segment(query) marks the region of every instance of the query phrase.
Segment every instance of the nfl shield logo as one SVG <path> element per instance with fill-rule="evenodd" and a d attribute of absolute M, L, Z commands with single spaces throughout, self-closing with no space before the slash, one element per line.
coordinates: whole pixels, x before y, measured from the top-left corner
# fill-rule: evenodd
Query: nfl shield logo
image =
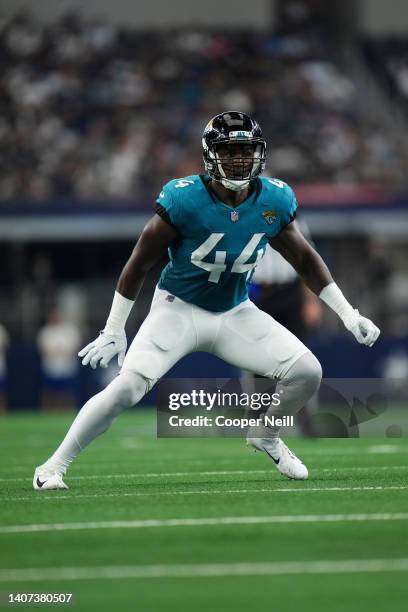
<path fill-rule="evenodd" d="M 239 220 L 239 212 L 235 210 L 231 212 L 230 217 L 232 222 L 235 222 Z"/>

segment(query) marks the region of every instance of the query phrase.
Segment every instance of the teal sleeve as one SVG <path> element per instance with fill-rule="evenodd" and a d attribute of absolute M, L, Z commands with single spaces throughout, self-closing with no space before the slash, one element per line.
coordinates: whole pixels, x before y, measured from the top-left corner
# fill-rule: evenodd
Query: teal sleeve
<path fill-rule="evenodd" d="M 170 182 L 165 185 L 156 200 L 156 213 L 163 218 L 162 219 L 177 229 L 180 223 L 179 206 L 177 200 L 174 196 L 173 190 Z"/>
<path fill-rule="evenodd" d="M 288 185 L 285 185 L 285 191 L 282 206 L 280 218 L 280 232 L 295 219 L 298 205 L 294 192 Z"/>

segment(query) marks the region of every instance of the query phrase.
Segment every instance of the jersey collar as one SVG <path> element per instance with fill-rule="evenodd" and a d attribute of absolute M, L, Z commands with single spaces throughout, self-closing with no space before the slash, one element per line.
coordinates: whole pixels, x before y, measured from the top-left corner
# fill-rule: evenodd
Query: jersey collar
<path fill-rule="evenodd" d="M 262 189 L 262 182 L 258 176 L 257 178 L 253 179 L 250 184 L 252 188 L 251 192 L 245 200 L 239 204 L 237 208 L 248 202 L 254 195 L 253 203 L 255 203 L 261 193 Z M 212 190 L 210 186 L 211 177 L 203 174 L 199 175 L 202 182 L 207 192 L 211 199 L 215 204 L 220 202 L 229 208 L 233 208 L 228 204 L 217 198 L 215 194 Z"/>

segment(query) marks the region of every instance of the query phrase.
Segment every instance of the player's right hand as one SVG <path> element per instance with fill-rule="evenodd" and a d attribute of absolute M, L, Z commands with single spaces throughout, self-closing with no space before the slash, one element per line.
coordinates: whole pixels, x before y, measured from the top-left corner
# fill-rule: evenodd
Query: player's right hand
<path fill-rule="evenodd" d="M 107 368 L 108 364 L 115 355 L 118 355 L 118 364 L 120 368 L 123 364 L 127 346 L 127 342 L 125 330 L 118 334 L 107 333 L 104 329 L 95 340 L 83 348 L 78 354 L 79 357 L 83 357 L 82 364 L 86 367 L 89 363 L 94 370 L 98 365 L 103 368 Z"/>

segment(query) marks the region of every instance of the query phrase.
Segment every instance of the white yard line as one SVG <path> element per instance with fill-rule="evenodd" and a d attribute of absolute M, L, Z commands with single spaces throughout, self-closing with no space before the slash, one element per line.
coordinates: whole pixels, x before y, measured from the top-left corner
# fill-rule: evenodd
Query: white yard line
<path fill-rule="evenodd" d="M 297 523 L 322 523 L 384 521 L 408 521 L 408 513 L 366 513 L 364 514 L 337 514 L 315 515 L 248 516 L 226 517 L 183 518 L 179 519 L 157 519 L 135 520 L 60 523 L 13 525 L 0 527 L 0 534 L 60 531 L 107 529 L 133 529 L 179 527 L 187 527 L 227 525 L 239 525 Z"/>
<path fill-rule="evenodd" d="M 55 580 L 95 580 L 137 578 L 189 578 L 231 576 L 318 574 L 339 574 L 360 572 L 364 573 L 389 572 L 408 572 L 408 559 L 368 559 L 366 560 L 352 560 L 334 561 L 330 560 L 250 563 L 199 564 L 179 565 L 113 566 L 12 569 L 0 570 L 0 582 L 40 581 L 45 582 Z"/>
<path fill-rule="evenodd" d="M 318 447 L 314 448 L 310 447 L 303 451 L 303 458 L 306 457 L 324 456 L 324 457 L 340 455 L 349 457 L 358 456 L 359 462 L 363 456 L 368 457 L 373 454 L 402 453 L 408 453 L 408 444 L 403 445 L 399 444 L 391 445 L 375 445 L 364 449 L 352 448 L 324 448 Z M 111 466 L 113 462 L 85 462 L 81 463 L 81 467 L 107 466 Z M 10 465 L 10 470 L 27 470 L 27 463 Z M 193 465 L 207 465 L 209 460 L 202 460 L 192 459 L 188 462 Z M 231 465 L 233 462 L 229 459 L 222 458 L 217 460 L 219 464 L 226 464 Z M 152 444 L 159 442 L 156 438 L 152 440 Z M 173 460 L 175 457 L 168 457 L 169 460 Z M 130 463 L 127 459 L 126 463 Z"/>
<path fill-rule="evenodd" d="M 266 474 L 271 472 L 270 468 L 269 470 L 239 470 L 217 471 L 184 472 L 156 473 L 104 474 L 106 475 L 85 475 L 69 477 L 70 480 L 102 479 L 127 478 L 139 478 L 182 477 L 200 476 L 235 475 Z M 0 478 L 0 482 L 21 482 L 31 480 L 30 478 Z"/>
<path fill-rule="evenodd" d="M 402 451 L 402 448 L 396 445 L 390 444 L 383 444 L 381 445 L 375 445 L 371 446 L 368 448 L 368 452 L 372 454 L 394 454 Z M 404 447 L 404 451 L 405 453 L 405 449 Z"/>
<path fill-rule="evenodd" d="M 218 495 L 243 494 L 266 493 L 272 494 L 279 493 L 297 493 L 320 492 L 357 491 L 376 491 L 407 490 L 408 486 L 394 486 L 373 486 L 351 487 L 336 487 L 272 488 L 241 489 L 209 490 L 160 491 L 144 492 L 82 494 L 76 495 L 53 493 L 55 494 L 46 495 L 42 492 L 23 497 L 2 497 L 2 503 L 11 502 L 53 500 L 65 500 L 69 499 L 73 500 L 89 498 L 131 497 L 165 496 L 186 495 Z"/>
<path fill-rule="evenodd" d="M 127 478 L 156 478 L 204 476 L 248 475 L 260 475 L 273 473 L 270 468 L 262 470 L 236 470 L 214 471 L 192 471 L 188 472 L 152 473 L 133 473 L 90 475 L 68 476 L 69 480 L 75 481 L 78 480 L 106 479 Z M 408 470 L 408 464 L 404 465 L 392 466 L 346 466 L 338 468 L 315 468 L 314 472 L 363 471 L 394 470 Z M 0 478 L 0 482 L 29 482 L 33 479 L 29 477 L 22 477 L 14 478 L 11 477 L 7 478 Z"/>
<path fill-rule="evenodd" d="M 314 448 L 310 447 L 304 450 L 304 456 L 308 457 L 319 456 L 334 456 L 339 455 L 351 457 L 358 456 L 360 460 L 363 455 L 368 456 L 372 454 L 404 453 L 408 453 L 408 444 L 403 445 L 399 444 L 391 445 L 374 445 L 365 449 L 351 448 Z M 113 462 L 82 462 L 81 467 L 107 466 L 111 466 Z M 28 468 L 26 463 L 20 463 L 10 466 L 9 470 L 24 471 Z M 195 465 L 204 465 L 208 464 L 208 460 L 201 460 L 193 459 L 188 462 Z M 219 459 L 218 462 L 222 464 L 231 464 L 231 460 Z M 156 438 L 151 440 L 152 444 L 158 441 Z M 127 459 L 125 463 L 130 463 Z M 33 459 L 33 466 L 35 462 Z"/>

